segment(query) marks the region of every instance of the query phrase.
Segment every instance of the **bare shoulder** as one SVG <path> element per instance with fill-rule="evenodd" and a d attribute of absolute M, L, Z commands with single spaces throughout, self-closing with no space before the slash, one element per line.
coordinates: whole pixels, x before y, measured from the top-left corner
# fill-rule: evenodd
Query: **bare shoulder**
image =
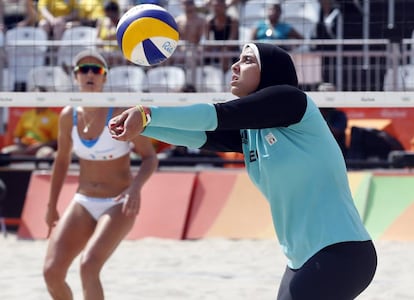
<path fill-rule="evenodd" d="M 207 19 L 203 16 L 201 15 L 197 15 L 197 16 L 194 21 L 198 22 L 196 23 L 200 25 L 205 25 L 207 23 Z"/>
<path fill-rule="evenodd" d="M 70 106 L 66 106 L 61 110 L 59 118 L 60 122 L 60 127 L 67 128 L 69 128 L 73 126 L 73 112 L 75 108 L 74 108 Z"/>
<path fill-rule="evenodd" d="M 71 106 L 66 106 L 61 110 L 60 115 L 63 116 L 69 115 L 72 116 L 74 108 Z"/>

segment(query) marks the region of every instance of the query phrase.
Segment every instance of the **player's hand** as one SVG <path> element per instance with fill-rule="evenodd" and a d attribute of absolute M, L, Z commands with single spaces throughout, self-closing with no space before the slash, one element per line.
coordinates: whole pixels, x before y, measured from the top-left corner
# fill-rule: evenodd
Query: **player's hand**
<path fill-rule="evenodd" d="M 139 213 L 140 207 L 140 193 L 130 193 L 128 192 L 118 196 L 115 200 L 115 201 L 119 201 L 123 200 L 123 204 L 122 211 L 125 215 L 129 217 L 133 217 L 137 215 Z"/>
<path fill-rule="evenodd" d="M 55 209 L 48 209 L 45 218 L 46 224 L 48 225 L 48 229 L 47 238 L 49 238 L 52 231 L 53 227 L 55 227 L 60 217 L 58 211 Z"/>
<path fill-rule="evenodd" d="M 132 139 L 137 135 L 141 133 L 143 129 L 143 124 L 142 115 L 140 111 L 135 107 L 128 109 L 123 112 L 119 115 L 111 119 L 108 124 L 109 129 L 111 134 L 114 139 L 122 141 L 128 141 Z"/>

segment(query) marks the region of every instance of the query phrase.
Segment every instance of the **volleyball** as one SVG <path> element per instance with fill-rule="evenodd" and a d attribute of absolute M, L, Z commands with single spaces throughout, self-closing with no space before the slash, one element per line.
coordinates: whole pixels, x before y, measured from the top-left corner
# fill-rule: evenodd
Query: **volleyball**
<path fill-rule="evenodd" d="M 178 28 L 174 18 L 169 12 L 162 7 L 154 4 L 141 4 L 133 7 L 126 12 L 120 19 L 117 25 L 116 31 L 117 41 L 120 48 L 125 58 L 135 64 L 143 66 L 153 66 L 161 63 L 170 57 L 174 52 L 177 46 L 179 38 Z"/>

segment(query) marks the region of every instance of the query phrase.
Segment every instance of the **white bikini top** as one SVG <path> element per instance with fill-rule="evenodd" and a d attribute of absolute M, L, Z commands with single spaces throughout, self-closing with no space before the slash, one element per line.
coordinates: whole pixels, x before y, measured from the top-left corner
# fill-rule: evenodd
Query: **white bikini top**
<path fill-rule="evenodd" d="M 108 129 L 105 127 L 100 135 L 96 139 L 88 140 L 82 139 L 79 135 L 77 124 L 77 112 L 76 108 L 73 108 L 73 126 L 72 130 L 73 150 L 74 152 L 79 158 L 87 160 L 111 160 L 116 159 L 125 155 L 129 153 L 131 149 L 129 142 L 118 141 L 113 139 L 110 134 Z M 109 108 L 105 124 L 107 125 L 109 121 L 112 116 L 113 108 Z"/>

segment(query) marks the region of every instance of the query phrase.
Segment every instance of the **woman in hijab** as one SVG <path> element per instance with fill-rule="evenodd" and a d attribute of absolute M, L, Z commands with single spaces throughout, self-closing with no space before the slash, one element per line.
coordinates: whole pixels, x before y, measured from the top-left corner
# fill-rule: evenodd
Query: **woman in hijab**
<path fill-rule="evenodd" d="M 327 124 L 313 100 L 298 88 L 298 81 L 294 65 L 288 53 L 275 45 L 260 43 L 249 43 L 244 46 L 239 59 L 232 67 L 231 93 L 239 98 L 223 103 L 210 104 L 206 103 L 175 107 L 138 106 L 127 110 L 112 119 L 108 125 L 115 140 L 128 140 L 139 134 L 154 138 L 173 144 L 216 151 L 240 152 L 244 154 L 246 169 L 251 179 L 269 201 L 276 233 L 282 249 L 288 260 L 286 269 L 280 285 L 277 300 L 347 300 L 356 298 L 371 282 L 376 271 L 377 261 L 376 252 L 371 238 L 363 224 L 353 201 L 348 182 L 345 162 L 340 149 Z"/>

